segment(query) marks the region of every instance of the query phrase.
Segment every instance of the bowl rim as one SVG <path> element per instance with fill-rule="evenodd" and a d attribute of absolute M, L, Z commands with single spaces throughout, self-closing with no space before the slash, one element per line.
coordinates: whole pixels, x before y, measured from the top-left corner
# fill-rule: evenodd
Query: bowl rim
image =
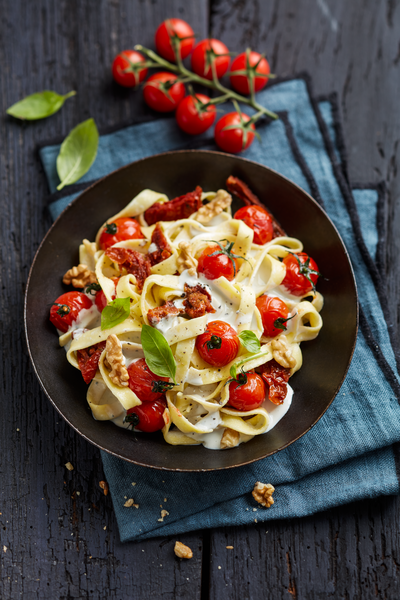
<path fill-rule="evenodd" d="M 132 464 L 161 471 L 178 472 L 210 472 L 236 468 L 248 465 L 273 455 L 283 450 L 301 438 L 315 426 L 329 408 L 336 397 L 347 375 L 355 350 L 359 327 L 359 305 L 357 285 L 353 268 L 348 251 L 337 228 L 323 207 L 306 191 L 297 184 L 277 171 L 256 161 L 218 151 L 201 149 L 185 149 L 168 151 L 141 158 L 124 165 L 91 183 L 83 190 L 66 206 L 55 220 L 43 238 L 34 255 L 26 283 L 24 298 L 24 329 L 28 352 L 33 369 L 43 391 L 53 406 L 73 430 L 91 444 L 113 456 Z M 168 467 L 161 465 L 151 465 L 123 456 L 99 443 L 93 440 L 68 419 L 60 409 L 47 390 L 41 378 L 37 368 L 31 347 L 28 330 L 28 321 L 27 312 L 31 281 L 38 257 L 48 238 L 58 223 L 75 204 L 81 201 L 82 196 L 100 185 L 110 177 L 141 162 L 165 156 L 195 154 L 215 155 L 234 158 L 271 172 L 304 195 L 320 210 L 335 232 L 347 259 L 353 285 L 356 314 L 355 319 L 354 337 L 348 362 L 341 379 L 338 383 L 332 397 L 317 418 L 301 434 L 274 450 L 268 452 L 264 455 L 256 458 L 242 461 L 238 464 L 205 468 L 186 468 Z"/>

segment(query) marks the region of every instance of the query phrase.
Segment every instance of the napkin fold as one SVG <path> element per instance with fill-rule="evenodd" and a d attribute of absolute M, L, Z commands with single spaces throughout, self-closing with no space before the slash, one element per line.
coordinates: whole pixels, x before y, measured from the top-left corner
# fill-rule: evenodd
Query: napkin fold
<path fill-rule="evenodd" d="M 294 79 L 277 81 L 258 94 L 258 102 L 279 113 L 280 120 L 258 126 L 261 142 L 255 141 L 243 155 L 281 173 L 299 185 L 314 197 L 326 211 L 339 231 L 350 255 L 357 283 L 360 303 L 360 325 L 354 356 L 346 378 L 332 405 L 314 427 L 305 435 L 287 448 L 274 455 L 250 465 L 224 471 L 201 473 L 182 473 L 159 471 L 133 465 L 102 452 L 105 475 L 109 484 L 122 542 L 226 525 L 235 525 L 308 515 L 359 499 L 399 493 L 400 389 L 398 352 L 392 343 L 392 327 L 386 299 L 383 264 L 385 237 L 384 223 L 385 191 L 383 184 L 351 187 L 348 180 L 346 154 L 335 95 L 315 100 L 312 95 L 309 78 L 304 75 Z M 192 148 L 217 149 L 208 133 L 194 139 L 180 131 L 172 118 L 161 118 L 129 126 L 100 137 L 98 155 L 92 168 L 77 185 L 58 193 L 54 193 L 59 182 L 55 166 L 59 145 L 43 146 L 40 155 L 52 194 L 49 209 L 53 219 L 92 181 L 134 160 L 169 150 Z M 252 499 L 251 492 L 256 481 L 274 484 L 275 505 L 265 510 Z M 133 497 L 140 509 L 123 507 L 126 499 Z M 161 509 L 169 513 L 162 520 Z"/>

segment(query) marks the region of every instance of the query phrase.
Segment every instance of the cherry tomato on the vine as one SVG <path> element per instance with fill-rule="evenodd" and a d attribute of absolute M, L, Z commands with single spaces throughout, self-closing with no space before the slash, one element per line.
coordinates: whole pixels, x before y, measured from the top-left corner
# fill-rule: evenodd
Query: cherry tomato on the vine
<path fill-rule="evenodd" d="M 170 112 L 175 110 L 185 95 L 185 88 L 182 82 L 178 81 L 178 76 L 168 72 L 158 72 L 151 76 L 146 82 L 143 89 L 143 94 L 145 102 L 154 110 L 161 112 Z"/>
<path fill-rule="evenodd" d="M 99 239 L 100 249 L 105 250 L 110 247 L 119 242 L 132 239 L 144 239 L 144 236 L 141 231 L 140 225 L 136 219 L 128 217 L 121 217 L 112 222 L 105 225 Z"/>
<path fill-rule="evenodd" d="M 233 88 L 240 93 L 246 95 L 250 94 L 249 75 L 242 72 L 247 70 L 247 68 L 254 73 L 253 82 L 253 86 L 255 93 L 263 88 L 264 88 L 268 81 L 268 76 L 270 72 L 269 62 L 257 52 L 251 51 L 248 55 L 244 52 L 235 57 L 231 65 L 230 72 L 232 73 L 230 76 L 230 81 Z M 241 73 L 236 74 L 232 74 L 239 71 Z"/>
<path fill-rule="evenodd" d="M 167 404 L 165 399 L 161 399 L 153 402 L 145 402 L 141 405 L 132 408 L 127 411 L 127 415 L 125 421 L 130 423 L 140 431 L 150 433 L 160 430 L 164 427 L 164 423 L 163 414 Z M 138 418 L 133 421 L 132 417 L 133 413 Z"/>
<path fill-rule="evenodd" d="M 229 51 L 224 43 L 216 39 L 206 39 L 199 42 L 195 47 L 193 51 L 191 60 L 192 70 L 198 75 L 207 79 L 212 80 L 213 78 L 211 63 L 214 62 L 216 75 L 219 80 L 227 71 L 230 63 Z"/>
<path fill-rule="evenodd" d="M 256 409 L 264 402 L 266 395 L 266 386 L 261 376 L 253 372 L 242 372 L 238 374 L 237 379 L 231 382 L 229 386 L 229 400 L 228 404 L 239 411 L 248 411 Z"/>
<path fill-rule="evenodd" d="M 292 294 L 296 296 L 303 296 L 315 289 L 315 285 L 320 275 L 318 267 L 315 261 L 304 252 L 296 254 L 289 254 L 282 260 L 286 268 L 286 275 L 281 284 Z"/>
<path fill-rule="evenodd" d="M 289 312 L 287 306 L 284 301 L 277 297 L 273 297 L 265 295 L 259 296 L 256 301 L 256 305 L 261 315 L 264 331 L 264 335 L 268 337 L 275 337 L 286 330 Z"/>
<path fill-rule="evenodd" d="M 248 126 L 245 124 L 251 119 L 247 114 L 243 113 L 241 115 L 237 112 L 229 112 L 219 119 L 215 127 L 214 135 L 216 144 L 224 151 L 232 153 L 238 153 L 248 148 L 254 140 L 255 133 L 254 135 L 255 127 L 253 122 Z"/>
<path fill-rule="evenodd" d="M 76 319 L 77 319 L 80 312 L 84 309 L 90 309 L 93 305 L 93 303 L 88 296 L 81 292 L 75 291 L 70 291 L 59 296 L 55 301 L 50 310 L 50 320 L 57 329 L 65 333 Z"/>
<path fill-rule="evenodd" d="M 144 64 L 145 58 L 142 54 L 134 50 L 124 50 L 115 57 L 112 67 L 112 72 L 114 80 L 119 84 L 125 87 L 135 87 L 145 79 L 148 73 L 148 69 L 139 65 Z"/>
<path fill-rule="evenodd" d="M 256 205 L 252 205 L 250 206 L 246 206 L 241 208 L 235 213 L 234 218 L 242 221 L 252 229 L 254 230 L 253 242 L 256 244 L 262 245 L 270 241 L 273 237 L 273 224 L 270 215 L 263 208 Z"/>
<path fill-rule="evenodd" d="M 209 364 L 218 367 L 222 367 L 228 364 L 235 359 L 239 351 L 240 345 L 240 341 L 236 332 L 230 325 L 223 321 L 213 321 L 208 324 L 205 332 L 197 337 L 196 342 L 196 347 L 201 357 Z"/>
<path fill-rule="evenodd" d="M 216 115 L 216 110 L 215 105 L 210 105 L 206 106 L 210 99 L 209 97 L 203 94 L 195 94 L 194 96 L 188 95 L 180 102 L 176 112 L 176 119 L 179 126 L 182 130 L 189 134 L 194 135 L 200 134 L 204 132 L 214 123 Z"/>
<path fill-rule="evenodd" d="M 199 257 L 197 271 L 204 274 L 207 279 L 213 280 L 223 276 L 229 281 L 232 281 L 237 273 L 239 267 L 238 264 L 238 257 L 232 254 L 231 249 L 234 243 L 228 243 L 224 246 L 220 245 L 207 246 Z"/>
<path fill-rule="evenodd" d="M 137 396 L 142 402 L 153 402 L 161 399 L 165 397 L 165 391 L 171 388 L 171 384 L 168 384 L 169 378 L 161 377 L 153 373 L 148 366 L 144 358 L 138 360 L 131 363 L 128 368 L 129 382 L 129 387 Z"/>
<path fill-rule="evenodd" d="M 175 37 L 180 39 L 179 44 L 180 54 L 182 59 L 186 58 L 189 55 L 193 48 L 195 40 L 195 36 L 193 30 L 188 23 L 181 19 L 175 18 L 166 19 L 158 28 L 155 35 L 155 43 L 158 54 L 170 62 L 176 62 L 175 52 L 171 43 L 171 38 Z"/>

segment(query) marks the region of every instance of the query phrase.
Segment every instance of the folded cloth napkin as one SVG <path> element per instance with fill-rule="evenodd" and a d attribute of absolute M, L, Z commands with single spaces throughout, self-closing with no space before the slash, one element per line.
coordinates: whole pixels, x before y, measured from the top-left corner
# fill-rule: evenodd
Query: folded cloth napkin
<path fill-rule="evenodd" d="M 384 240 L 382 212 L 383 202 L 382 187 L 351 190 L 348 183 L 342 135 L 333 98 L 313 100 L 307 76 L 275 83 L 258 94 L 258 101 L 281 115 L 280 120 L 259 125 L 261 142 L 255 141 L 243 156 L 270 167 L 286 176 L 309 192 L 324 208 L 337 227 L 350 254 L 357 282 L 360 302 L 360 325 L 355 352 L 345 381 L 331 406 L 317 424 L 303 437 L 279 453 L 244 467 L 224 471 L 200 473 L 182 473 L 159 471 L 133 465 L 102 452 L 105 474 L 110 488 L 122 542 L 225 525 L 237 525 L 307 515 L 359 499 L 399 493 L 397 444 L 400 440 L 400 390 L 396 356 L 391 343 L 391 327 L 384 294 L 385 287 L 380 266 Z M 87 183 L 137 159 L 167 150 L 197 147 L 216 149 L 208 134 L 194 140 L 180 132 L 171 117 L 129 126 L 100 138 L 98 156 L 92 168 L 82 179 L 80 185 L 53 196 L 50 211 L 54 219 Z M 55 165 L 59 145 L 42 147 L 40 153 L 51 191 L 55 191 L 58 181 Z M 252 497 L 251 492 L 256 481 L 274 484 L 274 504 L 270 509 L 261 508 Z M 140 505 L 138 510 L 124 507 L 125 498 L 132 498 Z M 161 521 L 160 504 L 168 513 Z"/>

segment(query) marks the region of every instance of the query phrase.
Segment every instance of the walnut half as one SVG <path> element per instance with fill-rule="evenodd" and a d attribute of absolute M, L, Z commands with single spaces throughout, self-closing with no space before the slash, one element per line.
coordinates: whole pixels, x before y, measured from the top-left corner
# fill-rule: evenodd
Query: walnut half
<path fill-rule="evenodd" d="M 175 554 L 180 558 L 182 558 L 189 559 L 193 557 L 193 553 L 191 549 L 187 546 L 178 541 L 176 541 L 174 549 Z"/>
<path fill-rule="evenodd" d="M 106 343 L 106 360 L 109 367 L 110 365 L 111 371 L 109 374 L 110 380 L 116 385 L 124 387 L 128 387 L 129 375 L 125 365 L 125 360 L 123 355 L 121 342 L 115 334 L 112 334 L 108 336 Z"/>
<path fill-rule="evenodd" d="M 180 254 L 177 259 L 177 268 L 180 273 L 188 269 L 190 275 L 195 275 L 198 263 L 197 259 L 193 255 L 191 246 L 189 242 L 181 241 L 179 244 Z"/>
<path fill-rule="evenodd" d="M 238 443 L 240 438 L 240 433 L 237 431 L 230 428 L 225 428 L 221 439 L 220 446 L 221 449 L 230 448 L 237 446 Z"/>
<path fill-rule="evenodd" d="M 281 335 L 277 338 L 272 340 L 271 344 L 271 348 L 273 357 L 279 364 L 285 368 L 294 368 L 296 365 L 296 360 L 293 356 L 291 350 L 289 346 L 286 337 L 283 335 Z"/>
<path fill-rule="evenodd" d="M 90 284 L 97 282 L 96 274 L 85 265 L 80 263 L 78 266 L 74 266 L 66 272 L 63 278 L 63 283 L 67 285 L 73 284 L 72 285 L 77 288 L 83 288 Z"/>
<path fill-rule="evenodd" d="M 232 201 L 232 197 L 229 193 L 222 189 L 218 190 L 214 199 L 207 204 L 203 205 L 198 211 L 196 218 L 197 221 L 204 224 L 209 222 L 216 216 L 221 213 L 224 209 L 231 205 Z"/>
<path fill-rule="evenodd" d="M 274 502 L 272 495 L 274 493 L 275 489 L 271 484 L 267 484 L 259 482 L 256 482 L 252 494 L 255 500 L 260 504 L 267 508 L 269 508 Z"/>

